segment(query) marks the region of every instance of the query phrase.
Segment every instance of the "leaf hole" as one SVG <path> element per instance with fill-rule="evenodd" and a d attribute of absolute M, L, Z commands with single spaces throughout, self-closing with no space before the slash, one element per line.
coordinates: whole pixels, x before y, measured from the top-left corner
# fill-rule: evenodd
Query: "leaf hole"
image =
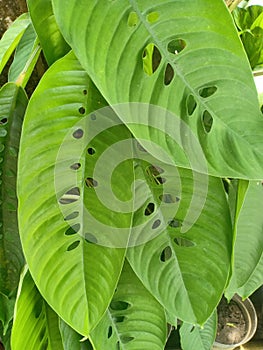
<path fill-rule="evenodd" d="M 73 212 L 67 216 L 66 216 L 64 220 L 67 221 L 77 218 L 79 216 L 79 212 L 75 211 L 76 212 Z"/>
<path fill-rule="evenodd" d="M 83 91 L 83 95 L 87 95 L 88 92 L 87 89 L 84 89 Z"/>
<path fill-rule="evenodd" d="M 181 198 L 172 195 L 170 194 L 163 194 L 159 196 L 159 199 L 163 202 L 168 204 L 171 203 L 175 203 L 181 200 L 179 199 Z"/>
<path fill-rule="evenodd" d="M 161 185 L 165 183 L 166 182 L 166 178 L 158 176 L 159 177 L 154 177 L 154 180 L 157 185 Z"/>
<path fill-rule="evenodd" d="M 168 224 L 170 227 L 174 228 L 178 228 L 182 226 L 182 224 L 181 220 L 175 219 L 173 219 L 169 221 Z"/>
<path fill-rule="evenodd" d="M 172 66 L 168 63 L 165 70 L 164 81 L 164 85 L 166 86 L 170 85 L 170 84 L 172 81 L 174 77 L 174 70 Z"/>
<path fill-rule="evenodd" d="M 160 219 L 156 219 L 158 220 L 155 220 L 152 226 L 152 229 L 154 229 L 158 228 L 161 224 L 161 220 Z"/>
<path fill-rule="evenodd" d="M 152 12 L 148 14 L 146 18 L 149 23 L 155 23 L 159 18 L 159 13 L 157 12 Z"/>
<path fill-rule="evenodd" d="M 160 52 L 158 48 L 152 43 L 149 43 L 144 50 L 143 55 L 143 68 L 145 73 L 150 76 L 157 70 L 160 65 L 162 57 Z"/>
<path fill-rule="evenodd" d="M 68 191 L 59 199 L 59 203 L 62 204 L 70 204 L 75 202 L 79 199 L 80 195 L 80 189 L 78 187 L 74 187 Z"/>
<path fill-rule="evenodd" d="M 225 192 L 228 194 L 229 194 L 229 181 L 231 180 L 223 178 L 222 180 Z"/>
<path fill-rule="evenodd" d="M 86 233 L 85 236 L 85 240 L 87 243 L 96 244 L 98 243 L 98 241 L 96 237 L 92 234 L 90 233 Z"/>
<path fill-rule="evenodd" d="M 75 163 L 71 165 L 70 168 L 70 169 L 74 170 L 78 170 L 81 166 L 81 164 L 79 163 Z"/>
<path fill-rule="evenodd" d="M 195 99 L 193 95 L 191 94 L 189 94 L 186 101 L 186 105 L 188 116 L 191 116 L 194 112 L 196 110 L 197 104 Z"/>
<path fill-rule="evenodd" d="M 74 242 L 68 246 L 67 251 L 71 251 L 75 249 L 79 246 L 80 242 L 79 240 Z"/>
<path fill-rule="evenodd" d="M 9 120 L 5 117 L 0 120 L 0 125 L 6 125 L 8 121 Z"/>
<path fill-rule="evenodd" d="M 136 338 L 129 336 L 121 336 L 121 342 L 124 344 L 126 344 L 134 340 Z"/>
<path fill-rule="evenodd" d="M 185 49 L 186 45 L 186 42 L 182 39 L 175 39 L 171 41 L 170 41 L 167 46 L 168 51 L 173 54 L 177 55 L 178 54 Z"/>
<path fill-rule="evenodd" d="M 205 110 L 202 116 L 202 121 L 204 129 L 207 132 L 205 133 L 209 133 L 211 130 L 213 123 L 213 118 L 209 112 Z"/>
<path fill-rule="evenodd" d="M 89 177 L 85 179 L 85 184 L 86 182 L 87 187 L 92 188 L 93 188 L 98 186 L 98 182 L 92 178 L 90 177 Z"/>
<path fill-rule="evenodd" d="M 79 110 L 78 110 L 81 115 L 84 115 L 86 111 L 84 107 L 80 107 Z"/>
<path fill-rule="evenodd" d="M 139 18 L 136 12 L 132 11 L 133 12 L 130 12 L 128 17 L 127 24 L 130 28 L 133 28 L 137 26 L 139 22 Z"/>
<path fill-rule="evenodd" d="M 120 350 L 120 343 L 119 340 L 116 344 L 116 350 Z"/>
<path fill-rule="evenodd" d="M 147 168 L 147 173 L 148 171 L 151 175 L 156 176 L 160 175 L 160 174 L 164 173 L 164 170 L 160 167 L 152 165 Z"/>
<path fill-rule="evenodd" d="M 117 323 L 121 323 L 124 322 L 125 318 L 125 316 L 115 316 L 113 317 L 115 322 Z"/>
<path fill-rule="evenodd" d="M 110 304 L 110 308 L 115 311 L 122 310 L 127 310 L 130 306 L 130 304 L 126 302 L 122 301 L 112 301 Z"/>
<path fill-rule="evenodd" d="M 155 204 L 151 202 L 147 205 L 147 206 L 144 212 L 144 215 L 147 216 L 151 215 L 154 211 L 155 209 Z"/>
<path fill-rule="evenodd" d="M 217 91 L 217 87 L 215 86 L 210 86 L 202 88 L 199 91 L 199 95 L 204 98 L 207 98 L 211 96 Z"/>
<path fill-rule="evenodd" d="M 191 241 L 187 239 L 179 237 L 175 237 L 177 238 L 174 238 L 174 243 L 179 246 L 182 247 L 191 247 L 196 246 L 194 245 L 196 244 Z"/>
<path fill-rule="evenodd" d="M 112 326 L 109 326 L 108 331 L 107 337 L 108 339 L 111 338 L 111 337 L 113 333 L 113 331 Z"/>
<path fill-rule="evenodd" d="M 75 130 L 73 134 L 73 136 L 74 138 L 79 139 L 83 137 L 84 131 L 83 130 L 79 128 L 80 129 Z"/>
<path fill-rule="evenodd" d="M 87 153 L 90 155 L 94 155 L 96 152 L 94 148 L 90 147 L 87 149 Z"/>
<path fill-rule="evenodd" d="M 76 224 L 70 227 L 66 230 L 65 235 L 68 236 L 76 234 L 80 229 L 80 224 Z"/>
<path fill-rule="evenodd" d="M 161 253 L 160 257 L 160 261 L 163 262 L 165 262 L 169 260 L 172 256 L 172 250 L 170 246 L 166 246 L 168 247 L 165 247 Z"/>

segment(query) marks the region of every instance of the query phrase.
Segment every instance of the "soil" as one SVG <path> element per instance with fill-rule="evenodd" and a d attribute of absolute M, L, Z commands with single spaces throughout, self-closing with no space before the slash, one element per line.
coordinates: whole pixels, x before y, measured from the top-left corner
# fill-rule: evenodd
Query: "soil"
<path fill-rule="evenodd" d="M 223 297 L 217 309 L 218 317 L 218 323 L 216 340 L 218 343 L 225 344 L 229 345 L 236 344 L 242 341 L 246 335 L 247 330 L 244 316 L 241 310 L 236 302 L 232 300 L 228 303 L 226 299 Z"/>

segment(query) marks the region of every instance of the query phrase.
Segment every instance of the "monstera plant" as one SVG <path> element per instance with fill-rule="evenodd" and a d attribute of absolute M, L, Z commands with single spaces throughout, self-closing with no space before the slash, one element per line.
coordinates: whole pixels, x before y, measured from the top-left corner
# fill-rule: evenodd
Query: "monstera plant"
<path fill-rule="evenodd" d="M 9 63 L 8 81 L 0 90 L 1 211 L 0 246 L 0 336 L 7 350 L 71 350 L 164 349 L 170 324 L 176 327 L 179 318 L 182 349 L 210 350 L 215 337 L 216 323 L 216 308 L 223 294 L 230 299 L 236 293 L 246 298 L 262 284 L 263 252 L 262 231 L 263 119 L 250 65 L 232 16 L 223 0 L 172 0 L 27 0 L 29 13 L 21 16 L 12 24 L 0 41 L 0 71 Z M 32 95 L 27 97 L 26 86 L 41 54 L 48 67 Z"/>

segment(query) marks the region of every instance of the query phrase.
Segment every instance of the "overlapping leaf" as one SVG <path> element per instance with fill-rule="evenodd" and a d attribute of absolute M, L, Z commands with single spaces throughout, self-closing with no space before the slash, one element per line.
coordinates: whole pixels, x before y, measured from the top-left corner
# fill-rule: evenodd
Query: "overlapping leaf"
<path fill-rule="evenodd" d="M 32 276 L 45 299 L 66 322 L 82 335 L 87 335 L 100 319 L 108 306 L 115 289 L 123 263 L 125 249 L 114 249 L 94 244 L 93 226 L 85 221 L 87 207 L 97 208 L 97 216 L 109 224 L 116 224 L 111 210 L 104 211 L 94 193 L 95 180 L 91 179 L 93 158 L 111 142 L 112 133 L 108 132 L 95 146 L 88 146 L 86 138 L 89 132 L 88 123 L 84 116 L 105 103 L 98 94 L 73 54 L 71 53 L 54 64 L 42 79 L 30 101 L 25 118 L 21 142 L 18 189 L 19 201 L 19 224 L 22 243 L 25 254 Z M 118 184 L 118 175 L 115 180 L 115 186 L 121 195 L 130 197 L 130 193 L 125 190 L 132 183 L 133 175 L 131 164 L 129 162 L 123 169 L 126 180 Z M 132 215 L 126 215 L 121 222 L 129 228 Z M 114 138 L 124 137 L 121 133 Z M 89 117 L 88 121 L 93 123 L 93 118 Z M 97 179 L 99 185 L 103 184 Z"/>
<path fill-rule="evenodd" d="M 101 92 L 110 104 L 133 102 L 143 102 L 160 106 L 172 112 L 186 122 L 198 138 L 209 165 L 209 172 L 213 175 L 258 179 L 263 177 L 263 170 L 261 156 L 263 148 L 262 141 L 263 119 L 259 111 L 256 92 L 248 62 L 229 13 L 222 0 L 216 0 L 209 3 L 205 0 L 196 0 L 189 2 L 163 0 L 159 1 L 146 0 L 88 1 L 68 0 L 64 2 L 53 0 L 54 13 L 63 34 L 72 47 L 78 58 Z M 135 128 L 129 126 L 136 138 L 149 139 L 155 141 L 172 156 L 179 166 L 190 167 L 184 158 L 179 156 L 177 143 L 151 129 Z M 118 116 L 126 123 L 136 122 L 151 125 L 156 121 L 150 113 L 143 116 L 126 113 Z M 164 124 L 166 130 L 174 134 L 179 131 L 172 118 L 164 118 L 159 122 Z M 182 146 L 194 153 L 194 146 L 188 143 L 188 138 L 181 130 Z M 152 61 L 152 68 L 145 64 L 149 55 Z M 156 155 L 148 142 L 146 149 Z"/>

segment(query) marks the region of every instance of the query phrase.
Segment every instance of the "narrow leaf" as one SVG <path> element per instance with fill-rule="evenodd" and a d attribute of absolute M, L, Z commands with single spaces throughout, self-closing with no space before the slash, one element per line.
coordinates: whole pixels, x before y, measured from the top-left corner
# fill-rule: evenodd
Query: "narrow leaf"
<path fill-rule="evenodd" d="M 20 136 L 24 114 L 27 104 L 27 99 L 24 90 L 12 83 L 8 83 L 1 88 L 0 93 L 0 156 L 2 160 L 0 166 L 1 175 L 0 196 L 0 220 L 1 224 L 0 229 L 0 292 L 9 296 L 15 291 L 18 285 L 21 269 L 24 263 L 24 259 L 20 242 L 17 219 L 17 197 L 16 192 L 17 170 L 17 164 Z"/>
<path fill-rule="evenodd" d="M 19 350 L 24 348 L 30 350 L 41 350 L 45 349 L 52 350 L 64 350 L 59 330 L 59 321 L 58 317 L 55 313 L 44 300 L 38 291 L 28 271 L 26 269 L 22 276 L 15 308 L 15 312 L 11 340 L 11 346 L 13 350 Z"/>
<path fill-rule="evenodd" d="M 18 44 L 25 30 L 28 26 L 30 23 L 29 15 L 26 13 L 18 17 L 7 30 L 4 34 L 0 41 L 0 73 L 1 73 L 8 60 Z"/>

